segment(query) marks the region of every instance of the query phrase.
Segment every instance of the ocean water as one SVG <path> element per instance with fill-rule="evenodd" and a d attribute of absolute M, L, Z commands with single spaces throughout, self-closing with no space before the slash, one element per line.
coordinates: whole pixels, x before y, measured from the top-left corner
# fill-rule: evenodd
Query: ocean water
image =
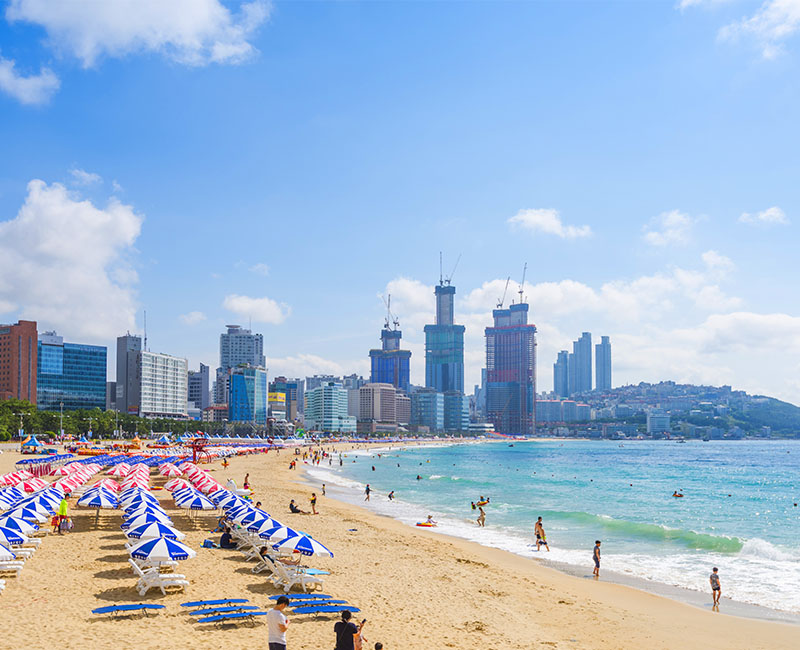
<path fill-rule="evenodd" d="M 591 553 L 595 539 L 602 539 L 602 569 L 692 590 L 707 591 L 712 566 L 719 567 L 724 597 L 794 613 L 800 612 L 800 504 L 800 460 L 800 442 L 671 442 L 549 441 L 543 442 L 495 442 L 385 450 L 357 450 L 346 455 L 341 466 L 324 464 L 309 470 L 310 477 L 340 487 L 345 499 L 363 504 L 363 488 L 368 482 L 374 491 L 367 507 L 413 525 L 431 513 L 439 523 L 437 530 L 523 555 L 582 566 L 591 573 Z M 470 503 L 483 495 L 491 498 L 484 529 L 478 528 Z M 541 515 L 551 551 L 535 551 L 533 524 Z M 686 495 L 682 499 L 671 496 L 675 489 Z M 387 493 L 394 489 L 396 501 L 388 501 Z"/>

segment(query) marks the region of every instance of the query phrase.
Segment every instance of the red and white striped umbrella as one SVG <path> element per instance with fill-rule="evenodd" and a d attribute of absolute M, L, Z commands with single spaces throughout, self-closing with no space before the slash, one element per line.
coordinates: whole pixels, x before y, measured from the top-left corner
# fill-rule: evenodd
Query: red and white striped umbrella
<path fill-rule="evenodd" d="M 165 463 L 159 466 L 159 472 L 162 476 L 173 477 L 177 477 L 182 475 L 181 471 L 171 463 Z"/>
<path fill-rule="evenodd" d="M 112 479 L 108 478 L 104 478 L 94 484 L 96 486 L 105 487 L 116 492 L 120 492 L 120 484 Z"/>
<path fill-rule="evenodd" d="M 131 470 L 130 466 L 126 463 L 122 462 L 112 467 L 107 473 L 107 474 L 111 476 L 124 477 L 128 475 Z"/>
<path fill-rule="evenodd" d="M 164 485 L 164 488 L 169 491 L 171 491 L 187 487 L 189 486 L 189 483 L 185 480 L 181 478 L 173 478 Z"/>
<path fill-rule="evenodd" d="M 56 468 L 50 472 L 50 476 L 67 476 L 73 472 L 65 466 L 61 466 Z"/>
<path fill-rule="evenodd" d="M 38 477 L 34 477 L 20 482 L 15 486 L 27 492 L 35 492 L 44 488 L 50 484 Z"/>

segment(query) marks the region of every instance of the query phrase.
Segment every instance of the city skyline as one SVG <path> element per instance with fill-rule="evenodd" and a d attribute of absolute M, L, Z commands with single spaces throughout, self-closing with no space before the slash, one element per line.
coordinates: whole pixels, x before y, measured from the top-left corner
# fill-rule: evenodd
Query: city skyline
<path fill-rule="evenodd" d="M 411 383 L 425 385 L 424 325 L 435 323 L 433 294 L 443 250 L 445 272 L 455 268 L 455 322 L 464 325 L 464 389 L 470 394 L 483 366 L 483 332 L 510 276 L 510 299 L 528 262 L 527 296 L 543 368 L 582 331 L 602 332 L 614 342 L 614 385 L 660 380 L 725 385 L 800 403 L 800 322 L 794 285 L 799 197 L 794 160 L 798 146 L 797 29 L 757 34 L 747 28 L 760 3 L 699 2 L 464 4 L 255 3 L 264 10 L 243 28 L 236 1 L 218 14 L 226 25 L 203 25 L 203 38 L 150 29 L 168 19 L 156 13 L 131 21 L 124 4 L 88 22 L 81 3 L 69 3 L 76 32 L 18 2 L 0 18 L 0 137 L 13 154 L 0 162 L 0 323 L 29 319 L 73 342 L 114 348 L 117 335 L 143 331 L 143 310 L 147 308 L 149 348 L 217 368 L 217 336 L 231 322 L 262 332 L 270 377 L 369 373 L 367 350 L 377 347 L 384 309 L 380 296 L 390 294 L 411 359 Z M 538 372 L 539 391 L 552 390 L 552 372 Z"/>

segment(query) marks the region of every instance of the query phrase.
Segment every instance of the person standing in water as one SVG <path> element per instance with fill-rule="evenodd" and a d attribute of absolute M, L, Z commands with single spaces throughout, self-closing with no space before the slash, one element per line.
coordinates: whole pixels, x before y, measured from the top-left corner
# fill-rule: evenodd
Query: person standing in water
<path fill-rule="evenodd" d="M 478 522 L 479 527 L 485 527 L 485 520 L 486 516 L 482 506 L 479 506 L 478 509 L 480 514 L 479 515 L 476 521 Z"/>
<path fill-rule="evenodd" d="M 370 501 L 370 495 L 371 489 L 369 484 L 367 484 L 365 490 L 365 501 Z"/>
<path fill-rule="evenodd" d="M 596 539 L 594 550 L 593 548 L 593 560 L 595 565 L 593 570 L 593 574 L 595 577 L 599 577 L 599 573 L 601 554 L 600 549 L 601 541 Z"/>
<path fill-rule="evenodd" d="M 713 603 L 712 607 L 718 607 L 721 594 L 721 590 L 720 579 L 718 573 L 718 568 L 714 567 L 710 576 L 709 579 L 712 591 Z"/>
<path fill-rule="evenodd" d="M 549 546 L 546 540 L 545 532 L 543 528 L 542 517 L 540 516 L 537 520 L 534 531 L 536 538 L 537 550 L 538 552 L 543 544 L 547 549 L 549 553 Z"/>

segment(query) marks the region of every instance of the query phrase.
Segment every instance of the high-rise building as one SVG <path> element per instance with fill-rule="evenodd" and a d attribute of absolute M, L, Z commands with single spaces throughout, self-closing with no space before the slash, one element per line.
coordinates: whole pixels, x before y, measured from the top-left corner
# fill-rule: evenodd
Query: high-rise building
<path fill-rule="evenodd" d="M 435 288 L 436 310 L 435 324 L 424 326 L 426 346 L 426 386 L 441 392 L 457 391 L 464 393 L 464 325 L 454 325 L 454 301 L 455 287 L 442 280 Z"/>
<path fill-rule="evenodd" d="M 245 329 L 238 325 L 227 325 L 227 332 L 220 335 L 220 367 L 226 370 L 241 364 L 248 364 L 254 367 L 266 368 L 266 360 L 263 350 L 263 334 L 253 334 L 251 330 Z"/>
<path fill-rule="evenodd" d="M 536 419 L 536 326 L 527 322 L 529 305 L 522 302 L 505 309 L 494 309 L 493 314 L 494 326 L 485 328 L 487 364 L 487 418 L 499 433 L 529 435 L 534 434 Z"/>
<path fill-rule="evenodd" d="M 309 391 L 320 386 L 326 385 L 332 382 L 343 385 L 341 378 L 333 375 L 315 375 L 312 377 L 306 377 L 305 382 L 305 390 Z"/>
<path fill-rule="evenodd" d="M 348 414 L 348 399 L 347 390 L 339 383 L 333 381 L 306 391 L 305 420 L 307 428 L 328 432 L 356 433 L 357 418 Z"/>
<path fill-rule="evenodd" d="M 128 334 L 117 338 L 116 361 L 116 410 L 125 413 L 137 414 L 139 409 L 139 377 L 137 373 L 138 357 L 142 350 L 142 340 L 140 336 Z"/>
<path fill-rule="evenodd" d="M 601 336 L 601 343 L 595 345 L 596 381 L 596 390 L 610 390 L 612 386 L 611 346 L 609 336 Z"/>
<path fill-rule="evenodd" d="M 39 336 L 37 360 L 37 407 L 41 410 L 60 410 L 63 404 L 63 410 L 91 409 L 98 408 L 102 410 L 106 405 L 107 350 L 105 346 L 64 343 L 63 339 L 54 332 L 46 332 Z"/>
<path fill-rule="evenodd" d="M 304 380 L 297 378 L 288 378 L 281 376 L 275 378 L 270 384 L 269 392 L 279 392 L 285 394 L 286 419 L 291 422 L 295 421 L 302 409 L 304 390 Z"/>
<path fill-rule="evenodd" d="M 185 418 L 188 414 L 188 360 L 166 354 L 142 350 L 138 354 L 137 364 L 138 386 L 134 394 L 138 399 L 138 414 L 142 417 Z"/>
<path fill-rule="evenodd" d="M 263 368 L 242 364 L 229 370 L 229 387 L 228 420 L 234 422 L 247 422 L 259 425 L 265 425 L 267 421 L 268 396 L 267 373 Z"/>
<path fill-rule="evenodd" d="M 38 345 L 37 322 L 21 320 L 15 324 L 0 325 L 0 400 L 13 399 L 25 400 L 33 404 L 37 402 L 37 367 Z"/>
<path fill-rule="evenodd" d="M 390 384 L 384 383 L 367 383 L 359 388 L 359 421 L 371 421 L 384 424 L 396 424 L 396 388 Z"/>
<path fill-rule="evenodd" d="M 411 425 L 418 430 L 424 428 L 431 432 L 439 432 L 444 430 L 444 394 L 429 388 L 424 388 L 415 391 L 410 395 L 411 403 Z"/>
<path fill-rule="evenodd" d="M 558 353 L 557 359 L 553 367 L 554 381 L 554 393 L 558 396 L 564 398 L 569 397 L 569 354 L 565 349 Z"/>
<path fill-rule="evenodd" d="M 188 376 L 188 401 L 194 404 L 194 408 L 205 409 L 209 404 L 209 393 L 210 367 L 200 362 L 199 371 L 189 371 Z"/>
<path fill-rule="evenodd" d="M 591 333 L 584 331 L 578 340 L 573 342 L 573 351 L 575 371 L 574 393 L 583 393 L 592 391 L 592 352 Z"/>
<path fill-rule="evenodd" d="M 411 399 L 398 391 L 396 393 L 396 405 L 395 405 L 397 424 L 403 426 L 409 426 L 411 419 Z"/>
<path fill-rule="evenodd" d="M 106 391 L 105 410 L 116 411 L 116 381 L 106 381 Z"/>
<path fill-rule="evenodd" d="M 370 349 L 371 370 L 370 383 L 389 383 L 407 393 L 410 385 L 410 375 L 409 371 L 411 351 L 399 349 L 402 335 L 400 330 L 391 328 L 388 318 L 386 323 L 381 332 L 382 349 Z"/>
<path fill-rule="evenodd" d="M 467 432 L 469 428 L 470 417 L 469 416 L 469 398 L 465 396 L 459 391 L 449 391 L 444 393 L 443 411 L 444 421 L 444 430 L 447 432 Z"/>

